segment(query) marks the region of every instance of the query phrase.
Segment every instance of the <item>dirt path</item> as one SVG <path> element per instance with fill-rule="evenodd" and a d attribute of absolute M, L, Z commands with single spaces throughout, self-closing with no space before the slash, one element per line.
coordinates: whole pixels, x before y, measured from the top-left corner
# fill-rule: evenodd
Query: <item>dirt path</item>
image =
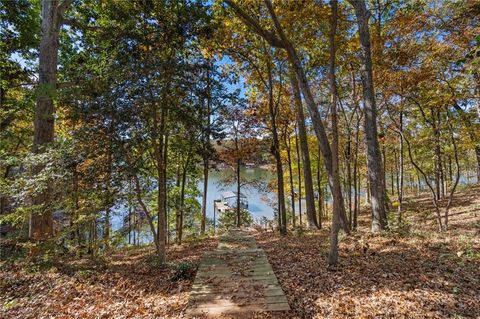
<path fill-rule="evenodd" d="M 215 318 L 225 314 L 238 314 L 269 311 L 283 311 L 290 310 L 287 300 L 270 264 L 267 259 L 264 251 L 258 247 L 254 238 L 245 231 L 237 230 L 231 230 L 220 238 L 218 246 L 215 251 L 208 252 L 204 255 L 192 287 L 187 315 L 192 318 Z"/>

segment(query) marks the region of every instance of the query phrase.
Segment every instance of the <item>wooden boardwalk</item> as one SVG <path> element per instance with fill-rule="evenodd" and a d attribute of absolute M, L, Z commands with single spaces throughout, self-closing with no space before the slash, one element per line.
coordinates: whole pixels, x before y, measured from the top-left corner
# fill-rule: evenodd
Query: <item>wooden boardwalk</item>
<path fill-rule="evenodd" d="M 220 317 L 224 314 L 239 314 L 253 312 L 276 311 L 283 311 L 290 310 L 287 300 L 270 264 L 267 259 L 264 251 L 258 248 L 254 238 L 246 232 L 241 230 L 231 230 L 220 238 L 217 250 L 205 253 L 194 281 L 186 314 L 191 318 L 215 318 Z"/>

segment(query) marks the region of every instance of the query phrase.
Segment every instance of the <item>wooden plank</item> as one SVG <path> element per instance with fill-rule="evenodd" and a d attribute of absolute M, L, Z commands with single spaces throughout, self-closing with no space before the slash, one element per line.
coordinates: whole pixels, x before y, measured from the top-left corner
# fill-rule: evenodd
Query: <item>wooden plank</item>
<path fill-rule="evenodd" d="M 193 291 L 190 295 L 194 300 L 203 299 L 204 297 L 208 297 L 214 299 L 221 299 L 226 297 L 221 293 L 217 293 L 209 291 L 204 292 L 198 291 Z M 263 292 L 263 296 L 265 297 L 278 296 L 284 296 L 283 290 L 280 287 L 276 289 L 273 289 Z M 238 296 L 247 296 L 251 294 L 248 292 L 239 292 L 235 295 Z"/>
<path fill-rule="evenodd" d="M 288 303 L 286 297 L 283 295 L 279 296 L 273 296 L 256 298 L 248 297 L 237 297 L 229 299 L 224 297 L 225 298 L 205 299 L 197 299 L 192 301 L 191 306 L 197 308 L 223 307 L 225 305 L 230 306 L 232 302 L 235 305 L 241 306 L 254 305 L 261 305 L 265 306 L 277 304 L 283 304 Z"/>
<path fill-rule="evenodd" d="M 204 254 L 191 290 L 189 305 L 186 312 L 187 316 L 203 316 L 215 318 L 222 314 L 270 311 L 285 311 L 290 309 L 284 293 L 263 250 L 258 248 L 253 237 L 242 231 L 234 230 L 220 238 L 219 245 L 215 251 Z"/>
<path fill-rule="evenodd" d="M 277 311 L 288 311 L 291 309 L 287 303 L 259 304 L 236 304 L 230 301 L 225 301 L 221 303 L 211 303 L 203 307 L 193 307 L 189 308 L 186 312 L 187 316 L 205 316 L 208 318 L 216 318 L 222 315 L 227 314 L 249 313 L 254 312 Z"/>

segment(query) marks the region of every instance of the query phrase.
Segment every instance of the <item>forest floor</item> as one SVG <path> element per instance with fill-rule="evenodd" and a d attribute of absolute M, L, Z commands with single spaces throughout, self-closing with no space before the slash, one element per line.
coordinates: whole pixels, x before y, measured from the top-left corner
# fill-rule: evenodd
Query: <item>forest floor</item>
<path fill-rule="evenodd" d="M 354 235 L 342 238 L 340 245 L 340 266 L 329 268 L 326 263 L 328 248 L 328 230 L 306 232 L 294 232 L 283 238 L 276 233 L 262 232 L 255 234 L 259 247 L 264 249 L 293 311 L 286 313 L 256 314 L 256 318 L 480 318 L 480 186 L 458 191 L 451 212 L 450 231 L 437 233 L 432 206 L 427 196 L 408 200 L 405 216 L 407 221 L 404 227 L 377 235 L 369 234 L 369 212 L 362 214 L 358 231 Z M 182 318 L 187 305 L 196 268 L 203 253 L 216 247 L 215 238 L 168 247 L 168 266 L 158 267 L 151 247 L 145 247 L 115 251 L 96 262 L 86 259 L 59 259 L 48 266 L 21 261 L 0 263 L 0 318 Z"/>
<path fill-rule="evenodd" d="M 449 231 L 438 234 L 434 214 L 434 208 L 428 196 L 408 199 L 405 227 L 377 235 L 369 233 L 369 217 L 367 212 L 361 216 L 359 228 L 354 235 L 342 239 L 340 245 L 340 267 L 329 268 L 326 262 L 328 250 L 328 231 L 307 232 L 282 238 L 274 233 L 261 233 L 256 236 L 259 247 L 264 249 L 293 310 L 293 314 L 284 314 L 286 318 L 294 317 L 305 318 L 480 318 L 480 186 L 460 191 L 455 197 L 454 205 L 450 213 Z"/>
<path fill-rule="evenodd" d="M 167 255 L 167 266 L 159 267 L 152 247 L 133 248 L 121 250 L 106 256 L 101 261 L 93 262 L 87 259 L 58 260 L 47 269 L 42 265 L 28 263 L 4 264 L 0 269 L 0 319 L 61 318 L 175 318 L 186 309 L 190 292 L 197 266 L 204 252 L 216 248 L 217 240 L 208 239 L 201 242 L 169 247 Z"/>

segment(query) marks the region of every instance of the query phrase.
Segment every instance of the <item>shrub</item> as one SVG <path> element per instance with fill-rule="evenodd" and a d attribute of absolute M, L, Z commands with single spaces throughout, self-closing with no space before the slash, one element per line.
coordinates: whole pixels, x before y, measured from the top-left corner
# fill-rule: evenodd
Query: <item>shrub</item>
<path fill-rule="evenodd" d="M 197 267 L 196 265 L 190 262 L 180 262 L 180 263 L 176 265 L 175 273 L 173 277 L 172 276 L 172 281 L 175 281 L 181 279 L 189 279 L 194 277 Z"/>

